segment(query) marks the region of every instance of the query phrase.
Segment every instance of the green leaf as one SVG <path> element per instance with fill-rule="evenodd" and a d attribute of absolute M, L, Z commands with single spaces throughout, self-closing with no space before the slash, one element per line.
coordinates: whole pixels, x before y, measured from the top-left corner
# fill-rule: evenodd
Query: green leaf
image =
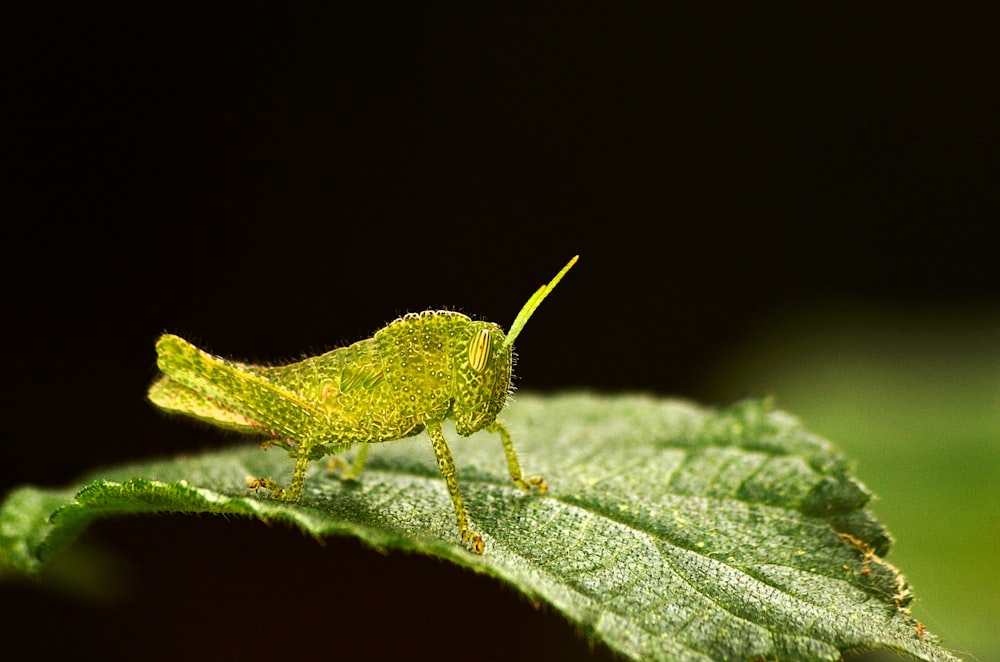
<path fill-rule="evenodd" d="M 708 660 L 755 659 L 838 660 L 844 651 L 885 648 L 926 660 L 954 660 L 907 612 L 911 592 L 900 574 L 882 559 L 889 547 L 889 534 L 864 508 L 871 494 L 848 474 L 846 461 L 828 442 L 805 431 L 793 418 L 761 401 L 748 401 L 718 412 L 681 402 L 641 397 L 603 397 L 579 394 L 554 397 L 522 396 L 504 413 L 526 470 L 546 477 L 551 487 L 546 495 L 525 495 L 510 483 L 501 446 L 489 434 L 460 439 L 446 427 L 474 528 L 483 534 L 487 549 L 481 558 L 467 551 L 458 539 L 450 500 L 427 441 L 419 438 L 378 446 L 359 480 L 346 481 L 320 466 L 312 469 L 299 503 L 282 502 L 247 493 L 246 476 L 288 477 L 292 463 L 284 453 L 260 451 L 251 443 L 234 450 L 106 469 L 65 491 L 45 491 L 25 486 L 9 495 L 0 514 L 0 559 L 7 572 L 34 573 L 97 516 L 157 512 L 234 514 L 288 522 L 315 536 L 353 534 L 375 548 L 413 550 L 440 557 L 504 580 L 530 598 L 549 603 L 582 631 L 626 656 L 645 659 Z"/>

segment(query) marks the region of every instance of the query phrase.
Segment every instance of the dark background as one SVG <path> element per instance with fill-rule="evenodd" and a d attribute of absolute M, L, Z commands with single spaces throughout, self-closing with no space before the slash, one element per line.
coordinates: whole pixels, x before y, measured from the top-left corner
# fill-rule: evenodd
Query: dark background
<path fill-rule="evenodd" d="M 536 7 L 337 7 L 315 4 L 92 3 L 50 8 L 16 22 L 7 69 L 7 183 L 3 230 L 7 393 L 4 491 L 19 483 L 59 486 L 97 465 L 214 447 L 234 440 L 157 415 L 143 399 L 155 371 L 153 341 L 167 329 L 221 354 L 266 362 L 297 358 L 367 337 L 401 313 L 445 306 L 507 326 L 528 296 L 577 252 L 582 259 L 519 337 L 518 387 L 535 390 L 579 387 L 678 394 L 716 405 L 704 371 L 755 322 L 803 301 L 861 298 L 871 302 L 996 300 L 1000 93 L 995 16 L 975 6 L 589 9 L 570 3 Z M 475 648 L 478 657 L 581 657 L 587 648 L 556 615 L 539 618 L 533 607 L 491 581 L 423 558 L 378 555 L 347 539 L 318 544 L 292 531 L 208 518 L 133 519 L 96 525 L 85 539 L 114 549 L 121 563 L 122 601 L 100 606 L 19 586 L 3 590 L 26 624 L 13 634 L 42 652 L 66 646 L 153 657 L 262 657 L 309 653 L 419 656 Z"/>

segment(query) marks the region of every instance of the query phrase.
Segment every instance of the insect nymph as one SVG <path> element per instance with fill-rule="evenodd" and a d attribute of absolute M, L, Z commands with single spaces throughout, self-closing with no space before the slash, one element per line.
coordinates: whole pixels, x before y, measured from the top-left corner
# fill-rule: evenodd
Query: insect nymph
<path fill-rule="evenodd" d="M 362 471 L 371 444 L 412 436 L 426 429 L 454 506 L 460 536 L 478 555 L 485 549 L 482 537 L 470 528 L 458 485 L 454 462 L 442 431 L 442 422 L 449 417 L 462 437 L 480 430 L 499 433 L 512 481 L 521 490 L 545 492 L 548 486 L 540 476 L 524 477 L 508 430 L 497 418 L 511 389 L 512 344 L 534 311 L 577 260 L 576 256 L 546 285 L 540 287 L 522 308 L 507 334 L 496 324 L 474 320 L 456 312 L 434 311 L 406 315 L 377 332 L 372 338 L 285 366 L 262 366 L 235 362 L 208 354 L 176 335 L 164 334 L 157 342 L 158 366 L 164 374 L 149 388 L 149 399 L 161 408 L 236 430 L 268 434 L 270 438 L 261 446 L 281 445 L 296 459 L 292 479 L 286 490 L 269 478 L 247 478 L 250 490 L 267 489 L 276 497 L 296 501 L 302 494 L 308 462 L 360 445 L 353 466 L 343 474 L 352 479 Z"/>

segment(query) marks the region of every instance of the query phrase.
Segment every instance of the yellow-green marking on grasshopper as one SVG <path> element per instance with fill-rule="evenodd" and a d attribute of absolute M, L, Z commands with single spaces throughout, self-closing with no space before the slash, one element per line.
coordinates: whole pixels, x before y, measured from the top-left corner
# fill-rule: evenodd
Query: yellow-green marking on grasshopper
<path fill-rule="evenodd" d="M 288 365 L 266 366 L 235 362 L 206 353 L 178 336 L 165 334 L 155 343 L 161 375 L 149 388 L 149 400 L 166 411 L 187 415 L 222 427 L 265 434 L 270 438 L 261 446 L 282 445 L 295 460 L 291 483 L 286 490 L 269 478 L 249 477 L 247 483 L 251 490 L 266 489 L 275 497 L 294 501 L 301 496 L 308 462 L 361 444 L 359 453 L 346 475 L 353 478 L 362 471 L 370 444 L 404 438 L 427 431 L 454 506 L 460 536 L 477 555 L 483 553 L 484 539 L 470 528 L 457 480 L 454 462 L 442 431 L 443 420 L 452 419 L 459 434 L 465 437 L 482 429 L 500 435 L 512 481 L 521 490 L 545 492 L 548 484 L 539 476 L 524 477 L 508 430 L 497 418 L 511 390 L 512 344 L 534 311 L 577 261 L 577 255 L 547 284 L 538 289 L 520 311 L 507 334 L 497 325 L 448 311 L 428 311 L 403 316 L 377 332 L 372 338 Z"/>

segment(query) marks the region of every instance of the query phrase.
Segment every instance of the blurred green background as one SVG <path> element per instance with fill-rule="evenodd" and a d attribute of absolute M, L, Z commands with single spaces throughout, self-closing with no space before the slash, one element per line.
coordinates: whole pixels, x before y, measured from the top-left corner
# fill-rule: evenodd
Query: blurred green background
<path fill-rule="evenodd" d="M 875 494 L 871 508 L 896 539 L 887 560 L 902 569 L 916 596 L 911 612 L 950 649 L 967 659 L 1000 660 L 1000 498 L 1000 309 L 976 302 L 904 306 L 844 301 L 791 309 L 745 331 L 742 340 L 723 353 L 707 376 L 704 388 L 724 402 L 747 394 L 774 394 L 780 407 L 796 414 L 809 429 L 834 441 L 855 463 L 855 473 Z"/>

